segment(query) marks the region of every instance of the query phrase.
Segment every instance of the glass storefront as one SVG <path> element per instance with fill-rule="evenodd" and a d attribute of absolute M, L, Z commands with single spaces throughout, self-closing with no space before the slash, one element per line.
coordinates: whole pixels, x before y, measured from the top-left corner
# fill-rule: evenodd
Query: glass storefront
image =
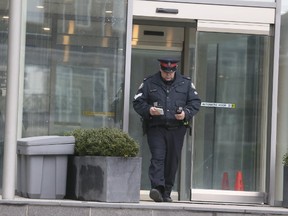
<path fill-rule="evenodd" d="M 195 129 L 195 144 L 193 162 L 193 188 L 198 189 L 232 190 L 257 191 L 265 191 L 266 148 L 267 138 L 266 130 L 267 132 L 269 57 L 269 37 L 252 35 L 215 33 L 210 33 L 198 32 L 197 43 L 197 66 L 196 73 L 197 81 L 196 86 L 198 91 L 202 98 L 202 106 L 201 110 L 195 119 L 194 127 Z M 236 182 L 236 175 L 241 173 L 243 183 L 243 187 L 237 189 Z"/>
<path fill-rule="evenodd" d="M 121 128 L 123 123 L 123 93 L 126 47 L 126 33 L 128 1 L 108 0 L 58 1 L 50 0 L 40 1 L 28 0 L 23 2 L 22 29 L 22 37 L 25 42 L 22 47 L 21 56 L 23 63 L 20 70 L 19 123 L 18 136 L 23 137 L 56 134 L 60 135 L 64 132 L 76 128 L 111 126 Z M 0 4 L 0 71 L 1 75 L 0 114 L 0 179 L 2 183 L 2 165 L 5 110 L 5 105 L 7 70 L 7 48 L 9 16 L 9 0 L 3 0 Z"/>
<path fill-rule="evenodd" d="M 101 127 L 105 126 L 122 127 L 122 103 L 123 95 L 125 54 L 127 1 L 108 0 L 104 1 L 92 0 L 76 1 L 39 1 L 27 0 L 26 29 L 25 35 L 26 39 L 25 53 L 23 101 L 22 108 L 23 112 L 22 119 L 23 123 L 22 132 L 22 137 L 52 134 L 60 134 L 65 131 L 80 127 Z"/>
<path fill-rule="evenodd" d="M 195 29 L 189 33 L 193 38 L 193 45 L 188 56 L 183 44 L 191 43 L 181 38 L 174 47 L 169 43 L 163 44 L 154 44 L 148 48 L 141 44 L 132 50 L 131 77 L 125 77 L 125 70 L 127 10 L 128 1 L 108 0 L 74 0 L 70 1 L 58 0 L 27 0 L 27 5 L 23 6 L 24 13 L 22 21 L 24 45 L 22 54 L 23 62 L 20 78 L 19 128 L 22 137 L 57 134 L 80 127 L 100 127 L 107 126 L 123 128 L 123 103 L 125 79 L 131 79 L 129 126 L 129 131 L 142 145 L 140 150 L 145 161 L 150 160 L 145 136 L 143 136 L 139 117 L 132 108 L 132 99 L 143 78 L 157 70 L 158 66 L 157 57 L 170 55 L 180 57 L 184 62 L 181 66 L 185 75 L 191 76 L 204 103 L 193 125 L 193 136 L 187 136 L 184 146 L 185 153 L 175 189 L 179 192 L 184 181 L 185 193 L 190 189 L 223 190 L 223 177 L 227 172 L 230 184 L 229 190 L 233 190 L 237 171 L 241 171 L 244 183 L 244 191 L 265 191 L 267 142 L 268 118 L 269 65 L 270 60 L 269 37 L 257 35 L 213 33 L 196 32 L 196 28 L 180 22 L 182 31 Z M 9 0 L 2 0 L 0 4 L 0 71 L 1 75 L 0 122 L 0 184 L 2 180 L 2 166 L 6 89 L 8 25 Z M 149 163 L 143 161 L 143 179 L 141 189 L 147 190 L 150 186 L 146 175 Z M 273 3 L 275 0 L 250 0 L 254 2 Z M 174 23 L 176 29 L 179 23 Z M 191 57 L 194 62 L 188 62 Z"/>
<path fill-rule="evenodd" d="M 29 0 L 23 2 L 22 33 L 23 45 L 21 51 L 21 57 L 19 93 L 19 112 L 18 137 L 24 137 L 55 134 L 61 135 L 65 132 L 80 127 L 99 127 L 108 126 L 121 128 L 123 123 L 123 91 L 125 66 L 127 13 L 128 1 L 107 0 L 103 1 L 94 0 L 72 1 L 61 0 L 57 1 L 51 0 L 39 1 Z M 0 176 L 2 181 L 2 166 L 4 126 L 3 122 L 5 110 L 7 59 L 7 47 L 9 16 L 9 0 L 0 2 L 0 71 L 1 75 L 0 122 L 0 157 Z"/>

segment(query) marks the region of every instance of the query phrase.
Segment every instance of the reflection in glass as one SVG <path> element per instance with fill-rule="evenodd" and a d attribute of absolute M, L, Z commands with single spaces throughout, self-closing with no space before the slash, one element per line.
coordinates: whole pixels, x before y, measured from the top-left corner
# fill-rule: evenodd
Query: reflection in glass
<path fill-rule="evenodd" d="M 243 176 L 244 191 L 264 191 L 263 177 L 265 173 L 265 160 L 266 134 L 262 134 L 261 131 L 267 131 L 268 78 L 268 37 L 264 36 L 208 33 L 199 33 L 197 53 L 198 58 L 197 79 L 197 89 L 201 97 L 203 102 L 221 103 L 233 105 L 229 108 L 210 106 L 203 106 L 195 119 L 195 145 L 193 162 L 194 166 L 193 171 L 193 188 L 204 189 L 224 189 L 222 183 L 225 173 L 228 173 L 229 183 L 229 189 L 234 190 L 235 179 L 237 171 L 241 172 Z"/>
<path fill-rule="evenodd" d="M 126 19 L 127 1 L 107 0 L 80 0 L 67 1 L 61 0 L 57 1 L 47 0 L 37 1 L 27 0 L 25 60 L 23 118 L 23 137 L 40 135 L 57 134 L 80 127 L 100 127 L 107 126 L 122 128 L 122 108 L 124 76 L 125 48 L 126 34 Z"/>

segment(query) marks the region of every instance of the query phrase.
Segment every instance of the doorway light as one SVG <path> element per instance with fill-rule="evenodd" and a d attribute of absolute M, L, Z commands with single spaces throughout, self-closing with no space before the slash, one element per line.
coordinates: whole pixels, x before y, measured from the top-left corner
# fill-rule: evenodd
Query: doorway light
<path fill-rule="evenodd" d="M 63 44 L 66 45 L 64 49 L 63 63 L 64 62 L 68 62 L 69 60 L 70 48 L 69 44 L 70 46 L 70 35 L 75 33 L 75 21 L 71 20 L 69 21 L 68 30 L 68 35 L 64 35 L 63 38 Z"/>
<path fill-rule="evenodd" d="M 132 41 L 132 45 L 137 45 L 138 43 L 139 38 L 139 34 L 140 28 L 139 30 L 139 25 L 133 25 Z"/>
<path fill-rule="evenodd" d="M 44 6 L 40 5 L 37 5 L 36 8 L 40 9 L 44 9 Z"/>
<path fill-rule="evenodd" d="M 105 13 L 109 14 L 113 14 L 111 13 L 114 11 L 108 10 L 106 11 L 105 12 Z"/>
<path fill-rule="evenodd" d="M 9 19 L 9 16 L 4 16 L 1 18 L 5 19 Z"/>
<path fill-rule="evenodd" d="M 48 27 L 43 27 L 43 30 L 46 31 L 50 31 L 50 28 Z"/>

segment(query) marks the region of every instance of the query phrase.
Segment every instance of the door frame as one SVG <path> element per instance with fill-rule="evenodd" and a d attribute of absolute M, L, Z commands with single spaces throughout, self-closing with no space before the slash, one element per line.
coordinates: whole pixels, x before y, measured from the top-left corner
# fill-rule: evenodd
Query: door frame
<path fill-rule="evenodd" d="M 232 20 L 235 18 L 224 18 L 219 22 L 215 22 L 215 25 L 213 25 L 213 21 L 217 21 L 215 17 L 212 17 L 218 14 L 215 13 L 209 18 L 212 22 L 212 28 L 211 26 L 211 22 L 207 24 L 204 20 L 204 22 L 200 22 L 202 17 L 195 17 L 192 12 L 188 17 L 182 18 L 176 17 L 170 14 L 160 14 L 154 15 L 150 13 L 146 13 L 148 8 L 138 6 L 144 4 L 157 8 L 160 2 L 140 1 L 134 1 L 137 3 L 133 5 L 133 22 L 144 23 L 151 22 L 155 24 L 155 22 L 159 22 L 172 21 L 175 23 L 179 23 L 182 25 L 191 22 L 198 23 L 194 20 L 197 20 L 200 25 L 196 26 L 200 28 L 204 31 L 221 32 L 239 33 L 262 34 L 271 34 L 270 29 L 271 31 L 270 24 L 274 24 L 274 17 L 275 15 L 274 10 L 276 5 L 271 3 L 266 9 L 268 9 L 270 14 L 273 19 L 265 20 L 261 19 L 260 23 L 262 23 L 260 29 L 256 29 L 253 32 L 254 23 L 258 23 L 254 20 L 255 16 L 254 11 L 251 17 L 248 15 L 244 17 L 250 19 L 243 22 L 242 18 L 239 20 Z M 251 197 L 251 200 L 245 200 L 254 203 L 263 203 L 263 200 L 268 200 L 269 203 L 274 202 L 274 186 L 271 187 L 275 181 L 275 177 L 267 178 L 269 176 L 266 176 L 267 183 L 267 190 L 268 194 L 260 192 L 245 192 L 246 196 Z M 197 201 L 202 199 L 201 197 L 205 196 L 207 201 L 209 201 L 209 197 L 221 193 L 225 195 L 227 197 L 227 201 L 231 200 L 230 196 L 231 192 L 227 191 L 223 193 L 223 190 L 217 191 L 218 190 L 208 191 L 210 190 L 192 189 L 191 192 L 191 200 Z M 180 4 L 179 12 L 183 6 L 189 8 L 196 5 L 188 3 L 189 4 L 174 3 L 171 1 L 169 5 L 177 5 L 177 9 Z M 260 9 L 257 13 L 259 12 L 260 18 L 262 13 L 267 14 L 264 9 L 256 5 L 249 5 L 252 7 L 252 11 Z M 267 161 L 267 165 L 270 162 L 266 169 L 268 174 L 272 171 L 268 168 L 273 167 L 274 161 L 268 158 Z M 270 148 L 271 154 L 273 157 L 276 147 L 273 142 Z M 227 29 L 219 28 L 224 25 L 228 24 L 233 27 Z M 232 8 L 238 10 L 241 5 L 230 5 Z M 232 193 L 241 199 L 242 195 L 244 195 L 242 190 L 239 196 L 233 191 Z M 185 195 L 181 199 L 181 187 L 180 190 L 180 199 L 186 200 L 187 196 Z M 270 117 L 274 122 L 274 128 L 276 127 L 275 122 L 275 117 Z M 250 26 L 245 28 L 246 22 L 250 22 Z M 141 12 L 141 8 L 145 8 L 145 12 Z M 243 27 L 237 29 L 237 24 Z M 232 24 L 236 24 L 236 29 L 235 25 L 231 25 L 230 21 L 233 21 Z M 272 133 L 272 139 L 275 135 L 275 133 Z M 272 188 L 272 196 L 268 196 L 271 192 Z M 220 200 L 225 202 L 225 198 Z M 202 5 L 205 9 L 205 4 L 204 4 Z M 238 198 L 235 202 L 239 202 Z M 270 130 L 273 131 L 273 126 Z M 185 168 L 181 167 L 180 170 Z M 252 25 L 252 31 L 250 30 Z M 243 7 L 245 4 L 243 2 Z M 185 62 L 184 65 L 185 68 Z"/>

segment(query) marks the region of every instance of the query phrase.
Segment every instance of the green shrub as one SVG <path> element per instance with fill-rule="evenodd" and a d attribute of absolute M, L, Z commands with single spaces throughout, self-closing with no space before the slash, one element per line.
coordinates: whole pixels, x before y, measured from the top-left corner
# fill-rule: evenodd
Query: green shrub
<path fill-rule="evenodd" d="M 282 162 L 284 166 L 288 166 L 288 153 L 286 153 L 283 155 Z"/>
<path fill-rule="evenodd" d="M 75 136 L 75 155 L 106 156 L 136 157 L 139 151 L 139 146 L 137 142 L 126 133 L 119 129 L 115 128 L 99 128 L 87 129 L 79 128 L 81 129 L 76 129 L 70 132 L 66 132 L 65 135 L 70 136 Z"/>

